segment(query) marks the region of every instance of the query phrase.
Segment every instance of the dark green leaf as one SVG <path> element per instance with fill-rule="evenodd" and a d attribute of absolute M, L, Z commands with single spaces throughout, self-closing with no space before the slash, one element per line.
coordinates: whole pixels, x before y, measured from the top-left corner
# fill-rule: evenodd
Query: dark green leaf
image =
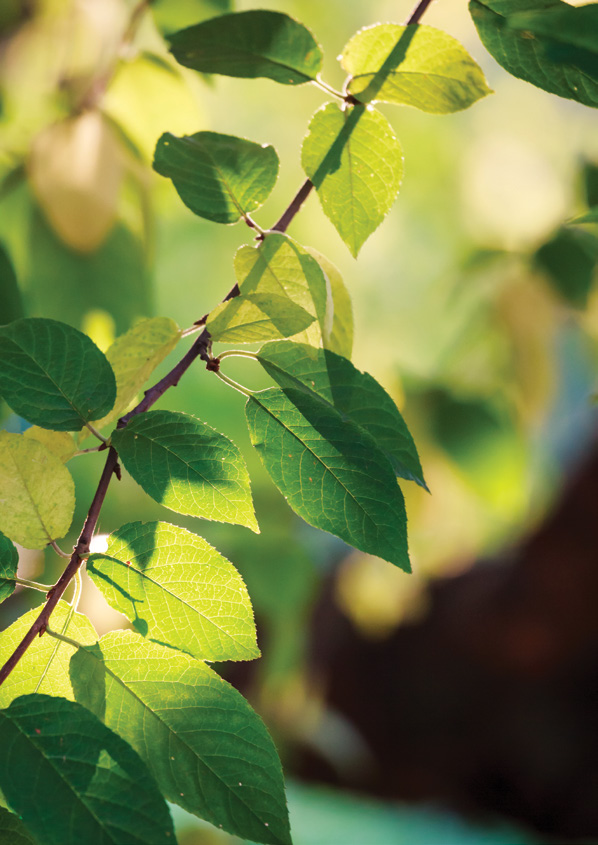
<path fill-rule="evenodd" d="M 15 273 L 9 257 L 4 247 L 0 243 L 0 320 L 4 323 L 8 323 L 19 319 L 24 316 L 22 301 Z"/>
<path fill-rule="evenodd" d="M 591 161 L 586 161 L 583 168 L 583 181 L 586 203 L 591 208 L 595 206 L 598 207 L 598 164 Z"/>
<path fill-rule="evenodd" d="M 198 132 L 193 135 L 180 138 L 165 132 L 159 140 L 155 151 L 154 168 L 158 173 L 171 179 L 181 199 L 195 214 L 215 222 L 227 224 L 234 223 L 263 204 L 275 185 L 278 172 L 278 156 L 271 145 L 261 145 L 242 138 L 211 132 Z"/>
<path fill-rule="evenodd" d="M 106 358 L 89 337 L 70 326 L 53 320 L 38 318 L 21 319 L 0 328 L 0 394 L 15 412 L 31 422 L 45 428 L 63 431 L 73 431 L 81 429 L 83 425 L 106 414 L 113 406 L 116 396 L 116 385 L 113 372 Z"/>
<path fill-rule="evenodd" d="M 568 63 L 591 75 L 594 80 L 598 82 L 598 5 L 594 3 L 580 8 L 575 8 L 566 3 L 556 2 L 551 8 L 532 11 L 523 11 L 508 18 L 510 27 L 526 32 L 530 36 L 540 40 L 548 58 L 558 63 Z"/>
<path fill-rule="evenodd" d="M 562 227 L 549 242 L 540 247 L 534 257 L 535 263 L 546 275 L 552 286 L 567 303 L 578 308 L 585 308 L 594 279 L 598 262 L 598 238 L 588 233 L 589 232 Z"/>
<path fill-rule="evenodd" d="M 116 632 L 105 635 L 97 646 L 80 649 L 71 661 L 71 676 L 77 699 L 132 745 L 145 761 L 167 799 L 222 828 L 252 841 L 288 845 L 290 838 L 281 766 L 273 743 L 263 723 L 241 695 L 202 662 L 149 641 L 129 632 Z"/>
<path fill-rule="evenodd" d="M 497 61 L 511 74 L 549 92 L 565 98 L 576 100 L 588 106 L 598 107 L 598 67 L 588 62 L 588 52 L 576 47 L 573 56 L 562 56 L 563 60 L 556 61 L 550 56 L 555 40 L 541 34 L 514 28 L 510 25 L 521 13 L 533 13 L 536 21 L 556 11 L 561 13 L 571 7 L 559 0 L 470 0 L 469 9 L 483 44 Z"/>
<path fill-rule="evenodd" d="M 402 151 L 389 123 L 379 112 L 358 106 L 344 110 L 330 102 L 314 115 L 302 148 L 302 162 L 304 170 L 315 186 L 323 209 L 355 257 L 366 239 L 380 224 L 395 200 L 403 176 L 403 160 Z"/>
<path fill-rule="evenodd" d="M 319 264 L 305 249 L 284 234 L 270 233 L 258 247 L 242 246 L 235 255 L 235 271 L 241 295 L 221 304 L 209 315 L 206 326 L 214 340 L 226 342 L 251 342 L 291 336 L 304 329 L 317 319 L 324 323 L 327 297 L 325 276 Z"/>
<path fill-rule="evenodd" d="M 15 542 L 32 549 L 42 549 L 50 542 L 65 535 L 70 527 L 75 506 L 74 483 L 68 470 L 59 459 L 38 441 L 3 431 L 0 435 L 0 511 L 0 530 Z"/>
<path fill-rule="evenodd" d="M 174 831 L 167 806 L 142 761 L 126 742 L 100 722 L 94 715 L 77 703 L 38 694 L 24 696 L 14 701 L 9 708 L 0 712 L 0 786 L 10 807 L 21 817 L 30 831 L 45 845 L 79 845 L 83 842 L 95 845 L 167 845 L 174 842 Z"/>
<path fill-rule="evenodd" d="M 7 598 L 14 592 L 15 584 L 14 578 L 16 577 L 19 558 L 18 552 L 15 546 L 5 535 L 0 532 L 0 603 Z"/>
<path fill-rule="evenodd" d="M 490 92 L 481 69 L 458 41 L 447 34 L 431 27 L 422 25 L 402 26 L 395 24 L 377 24 L 359 31 L 344 48 L 340 63 L 350 76 L 348 91 L 362 102 L 384 102 L 410 105 L 430 113 L 450 113 L 465 109 Z"/>
<path fill-rule="evenodd" d="M 588 211 L 572 219 L 568 222 L 572 224 L 598 224 L 598 206 L 595 206 Z"/>
<path fill-rule="evenodd" d="M 68 643 L 54 639 L 49 635 L 35 638 L 17 665 L 0 687 L 0 707 L 6 707 L 16 698 L 22 695 L 38 692 L 74 700 L 74 696 L 68 672 L 70 659 L 76 649 Z M 84 645 L 91 645 L 97 641 L 97 635 L 88 617 L 74 611 L 66 601 L 60 601 L 50 617 L 50 628 L 60 634 L 68 635 Z M 41 608 L 37 607 L 24 614 L 3 631 L 0 640 L 0 666 L 5 663 L 17 647 L 39 614 Z"/>
<path fill-rule="evenodd" d="M 125 615 L 140 633 L 160 642 L 177 648 L 199 659 L 216 660 L 250 660 L 259 656 L 251 604 L 243 581 L 233 566 L 202 538 L 182 528 L 162 522 L 146 523 L 135 522 L 125 525 L 109 536 L 106 554 L 93 554 L 87 561 L 87 571 L 110 605 Z"/>
<path fill-rule="evenodd" d="M 198 71 L 247 78 L 265 77 L 283 84 L 296 85 L 315 80 L 322 66 L 322 53 L 312 34 L 302 24 L 282 13 L 263 10 L 252 10 L 244 12 L 221 16 L 173 34 L 169 38 L 171 51 L 179 63 Z"/>
<path fill-rule="evenodd" d="M 0 845 L 38 845 L 29 833 L 23 822 L 15 815 L 4 808 L 0 807 Z"/>
<path fill-rule="evenodd" d="M 254 513 L 247 469 L 238 448 L 228 439 L 194 417 L 186 414 L 166 411 L 151 411 L 133 418 L 125 428 L 113 432 L 112 441 L 126 469 L 155 501 L 176 512 L 207 519 L 243 525 L 259 533 Z"/>
<path fill-rule="evenodd" d="M 302 389 L 287 388 L 283 390 L 270 389 L 253 394 L 247 401 L 246 414 L 251 440 L 270 475 L 293 509 L 310 524 L 334 534 L 359 549 L 394 563 L 406 571 L 410 571 L 407 544 L 406 518 L 403 497 L 388 459 L 368 433 L 321 398 Z"/>
<path fill-rule="evenodd" d="M 258 354 L 258 359 L 262 365 L 281 387 L 301 388 L 320 397 L 335 407 L 340 414 L 349 418 L 373 437 L 379 447 L 387 456 L 396 474 L 403 478 L 415 481 L 426 489 L 421 466 L 415 445 L 406 424 L 392 399 L 373 377 L 356 369 L 350 361 L 330 351 L 301 344 L 282 341 L 265 345 Z"/>

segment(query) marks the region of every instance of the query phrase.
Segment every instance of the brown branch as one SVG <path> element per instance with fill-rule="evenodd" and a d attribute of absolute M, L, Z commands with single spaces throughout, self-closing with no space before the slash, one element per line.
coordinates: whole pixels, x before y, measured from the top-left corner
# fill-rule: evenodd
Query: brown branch
<path fill-rule="evenodd" d="M 406 25 L 417 24 L 430 4 L 431 4 L 432 0 L 422 0 L 415 9 L 407 21 Z"/>
<path fill-rule="evenodd" d="M 120 477 L 117 452 L 113 447 L 109 447 L 107 459 L 81 533 L 67 566 L 57 582 L 49 591 L 45 605 L 16 649 L 0 670 L 0 686 L 18 663 L 37 635 L 41 636 L 45 631 L 52 613 L 69 584 L 81 565 L 82 561 L 89 553 L 90 545 L 113 473 Z M 145 392 L 144 397 L 134 409 L 118 420 L 117 428 L 124 428 L 131 418 L 149 409 L 163 394 L 168 388 L 176 386 L 183 374 L 198 357 L 210 363 L 210 335 L 205 329 L 196 339 L 192 346 L 179 362 L 158 382 Z"/>

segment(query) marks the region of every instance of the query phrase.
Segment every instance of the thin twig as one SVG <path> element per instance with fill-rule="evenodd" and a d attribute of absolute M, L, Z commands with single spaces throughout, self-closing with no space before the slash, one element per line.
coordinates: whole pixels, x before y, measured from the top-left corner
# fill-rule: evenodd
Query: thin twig
<path fill-rule="evenodd" d="M 57 542 L 53 540 L 49 544 L 59 556 L 66 559 L 70 559 L 71 555 L 69 553 L 65 552 L 58 546 Z"/>
<path fill-rule="evenodd" d="M 94 424 L 87 422 L 86 426 L 91 433 L 104 444 L 108 442 L 106 438 L 92 425 Z"/>
<path fill-rule="evenodd" d="M 15 577 L 10 580 L 14 580 L 16 584 L 21 586 L 39 591 L 47 594 L 48 586 L 41 583 L 18 577 Z"/>

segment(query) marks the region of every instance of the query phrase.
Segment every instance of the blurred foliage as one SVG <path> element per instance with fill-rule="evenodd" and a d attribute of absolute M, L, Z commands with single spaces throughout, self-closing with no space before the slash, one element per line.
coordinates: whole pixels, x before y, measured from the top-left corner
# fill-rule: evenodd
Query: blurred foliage
<path fill-rule="evenodd" d="M 426 580 L 465 569 L 477 558 L 513 545 L 541 518 L 590 443 L 597 416 L 589 398 L 595 390 L 598 333 L 597 224 L 563 224 L 598 203 L 598 142 L 593 113 L 508 76 L 483 50 L 463 2 L 450 0 L 431 6 L 425 21 L 456 36 L 481 64 L 496 95 L 442 121 L 408 108 L 387 111 L 407 157 L 405 179 L 397 204 L 354 262 L 312 196 L 290 231 L 302 243 L 319 249 L 339 267 L 355 302 L 355 365 L 371 372 L 395 398 L 416 438 L 431 495 L 412 484 L 407 494 L 413 579 L 303 525 L 273 488 L 250 449 L 239 397 L 197 366 L 160 405 L 195 414 L 237 442 L 248 459 L 262 534 L 178 517 L 178 523 L 202 534 L 239 567 L 254 600 L 264 657 L 257 665 L 251 694 L 282 743 L 316 736 L 325 716 L 321 691 L 307 672 L 308 621 L 323 582 L 333 578 L 335 600 L 365 636 L 383 638 L 400 622 L 425 611 Z M 233 251 L 252 237 L 250 230 L 198 220 L 181 204 L 171 184 L 149 167 L 156 141 L 164 131 L 182 134 L 212 129 L 275 145 L 281 160 L 280 182 L 256 219 L 265 228 L 278 218 L 301 182 L 300 147 L 311 115 L 325 99 L 315 87 L 281 91 L 267 80 L 203 79 L 173 63 L 161 34 L 229 9 L 226 0 L 158 0 L 132 33 L 127 28 L 134 2 L 125 0 L 40 0 L 0 3 L 0 323 L 21 315 L 55 317 L 84 330 L 104 349 L 140 317 L 157 314 L 173 318 L 184 328 L 210 310 L 233 284 Z M 343 80 L 335 58 L 357 28 L 381 20 L 405 20 L 412 4 L 402 1 L 288 0 L 283 9 L 310 27 L 325 50 L 324 77 L 333 85 Z M 106 533 L 128 520 L 173 519 L 127 477 L 111 491 L 99 527 Z M 78 500 L 71 541 L 85 514 L 100 471 L 97 455 L 85 455 L 72 462 Z M 22 563 L 24 576 L 56 580 L 59 563 L 26 554 Z M 230 375 L 256 388 L 268 382 L 252 363 L 231 358 Z M 38 600 L 18 591 L 3 607 L 2 626 Z M 391 840 L 447 844 L 451 839 L 404 833 Z M 90 613 L 104 631 L 110 614 L 97 599 Z M 317 799 L 301 797 L 296 814 L 316 814 Z M 4 429 L 19 432 L 23 423 L 2 407 Z M 299 833 L 297 843 L 333 842 Z M 329 800 L 338 819 L 352 809 Z M 508 841 L 465 836 L 459 842 Z M 267 0 L 259 6 L 276 9 L 282 4 Z M 239 0 L 238 10 L 256 5 Z"/>

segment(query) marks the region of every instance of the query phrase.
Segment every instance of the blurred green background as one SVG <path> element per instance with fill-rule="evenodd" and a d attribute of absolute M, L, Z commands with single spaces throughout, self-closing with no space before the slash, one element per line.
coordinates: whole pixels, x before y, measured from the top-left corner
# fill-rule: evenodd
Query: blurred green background
<path fill-rule="evenodd" d="M 165 519 L 198 532 L 232 560 L 246 579 L 256 612 L 263 659 L 230 675 L 266 719 L 290 774 L 310 776 L 299 748 L 311 749 L 339 774 L 334 790 L 292 781 L 289 796 L 296 845 L 501 843 L 517 845 L 541 840 L 505 823 L 479 819 L 475 825 L 429 803 L 415 808 L 388 802 L 392 796 L 348 798 L 343 766 L 362 741 L 359 729 L 327 704 L 328 677 L 312 670 L 314 609 L 332 607 L 361 639 L 382 645 L 401 628 L 425 620 L 433 582 L 466 573 L 477 560 L 506 556 L 542 524 L 568 479 L 594 446 L 598 303 L 595 287 L 598 240 L 595 227 L 562 224 L 598 201 L 598 131 L 593 111 L 548 94 L 509 76 L 484 52 L 463 0 L 438 0 L 423 19 L 458 38 L 482 66 L 495 93 L 464 113 L 439 117 L 404 108 L 382 107 L 405 150 L 405 181 L 394 208 L 354 261 L 312 195 L 289 231 L 300 243 L 317 248 L 339 267 L 353 298 L 355 325 L 354 364 L 372 373 L 396 400 L 414 434 L 431 494 L 405 483 L 413 576 L 346 547 L 341 541 L 310 528 L 292 514 L 250 450 L 240 396 L 196 365 L 159 406 L 193 413 L 237 442 L 248 460 L 261 533 L 179 517 L 153 503 L 129 477 L 113 485 L 99 522 L 102 535 L 131 520 Z M 327 98 L 317 87 L 282 88 L 267 80 L 203 78 L 174 64 L 160 34 L 227 10 L 224 0 L 158 0 L 130 39 L 122 39 L 135 4 L 121 0 L 5 0 L 0 6 L 0 245 L 0 323 L 24 315 L 58 318 L 86 331 L 103 349 L 142 316 L 164 314 L 186 327 L 212 308 L 233 284 L 232 256 L 253 234 L 241 224 L 225 227 L 196 218 L 180 201 L 170 182 L 151 172 L 154 143 L 163 131 L 184 134 L 207 128 L 275 145 L 281 160 L 280 179 L 268 203 L 254 215 L 264 229 L 276 221 L 303 180 L 299 152 L 310 116 Z M 325 50 L 324 79 L 337 88 L 344 82 L 336 57 L 355 30 L 378 21 L 405 21 L 412 9 L 406 0 L 283 0 L 256 4 L 294 15 L 311 29 Z M 96 454 L 78 457 L 69 464 L 77 484 L 77 512 L 65 548 L 75 541 L 103 463 Z M 227 838 L 176 810 L 181 845 L 220 843 Z M 22 574 L 52 583 L 60 569 L 54 553 L 23 552 Z M 83 604 L 100 633 L 124 623 L 86 583 Z M 268 382 L 251 361 L 231 359 L 225 372 L 254 389 Z M 2 628 L 38 599 L 20 591 L 2 607 Z M 2 406 L 2 426 L 16 432 L 27 425 Z M 165 372 L 181 353 L 179 347 L 160 369 Z M 236 11 L 256 7 L 247 0 L 236 0 Z"/>

